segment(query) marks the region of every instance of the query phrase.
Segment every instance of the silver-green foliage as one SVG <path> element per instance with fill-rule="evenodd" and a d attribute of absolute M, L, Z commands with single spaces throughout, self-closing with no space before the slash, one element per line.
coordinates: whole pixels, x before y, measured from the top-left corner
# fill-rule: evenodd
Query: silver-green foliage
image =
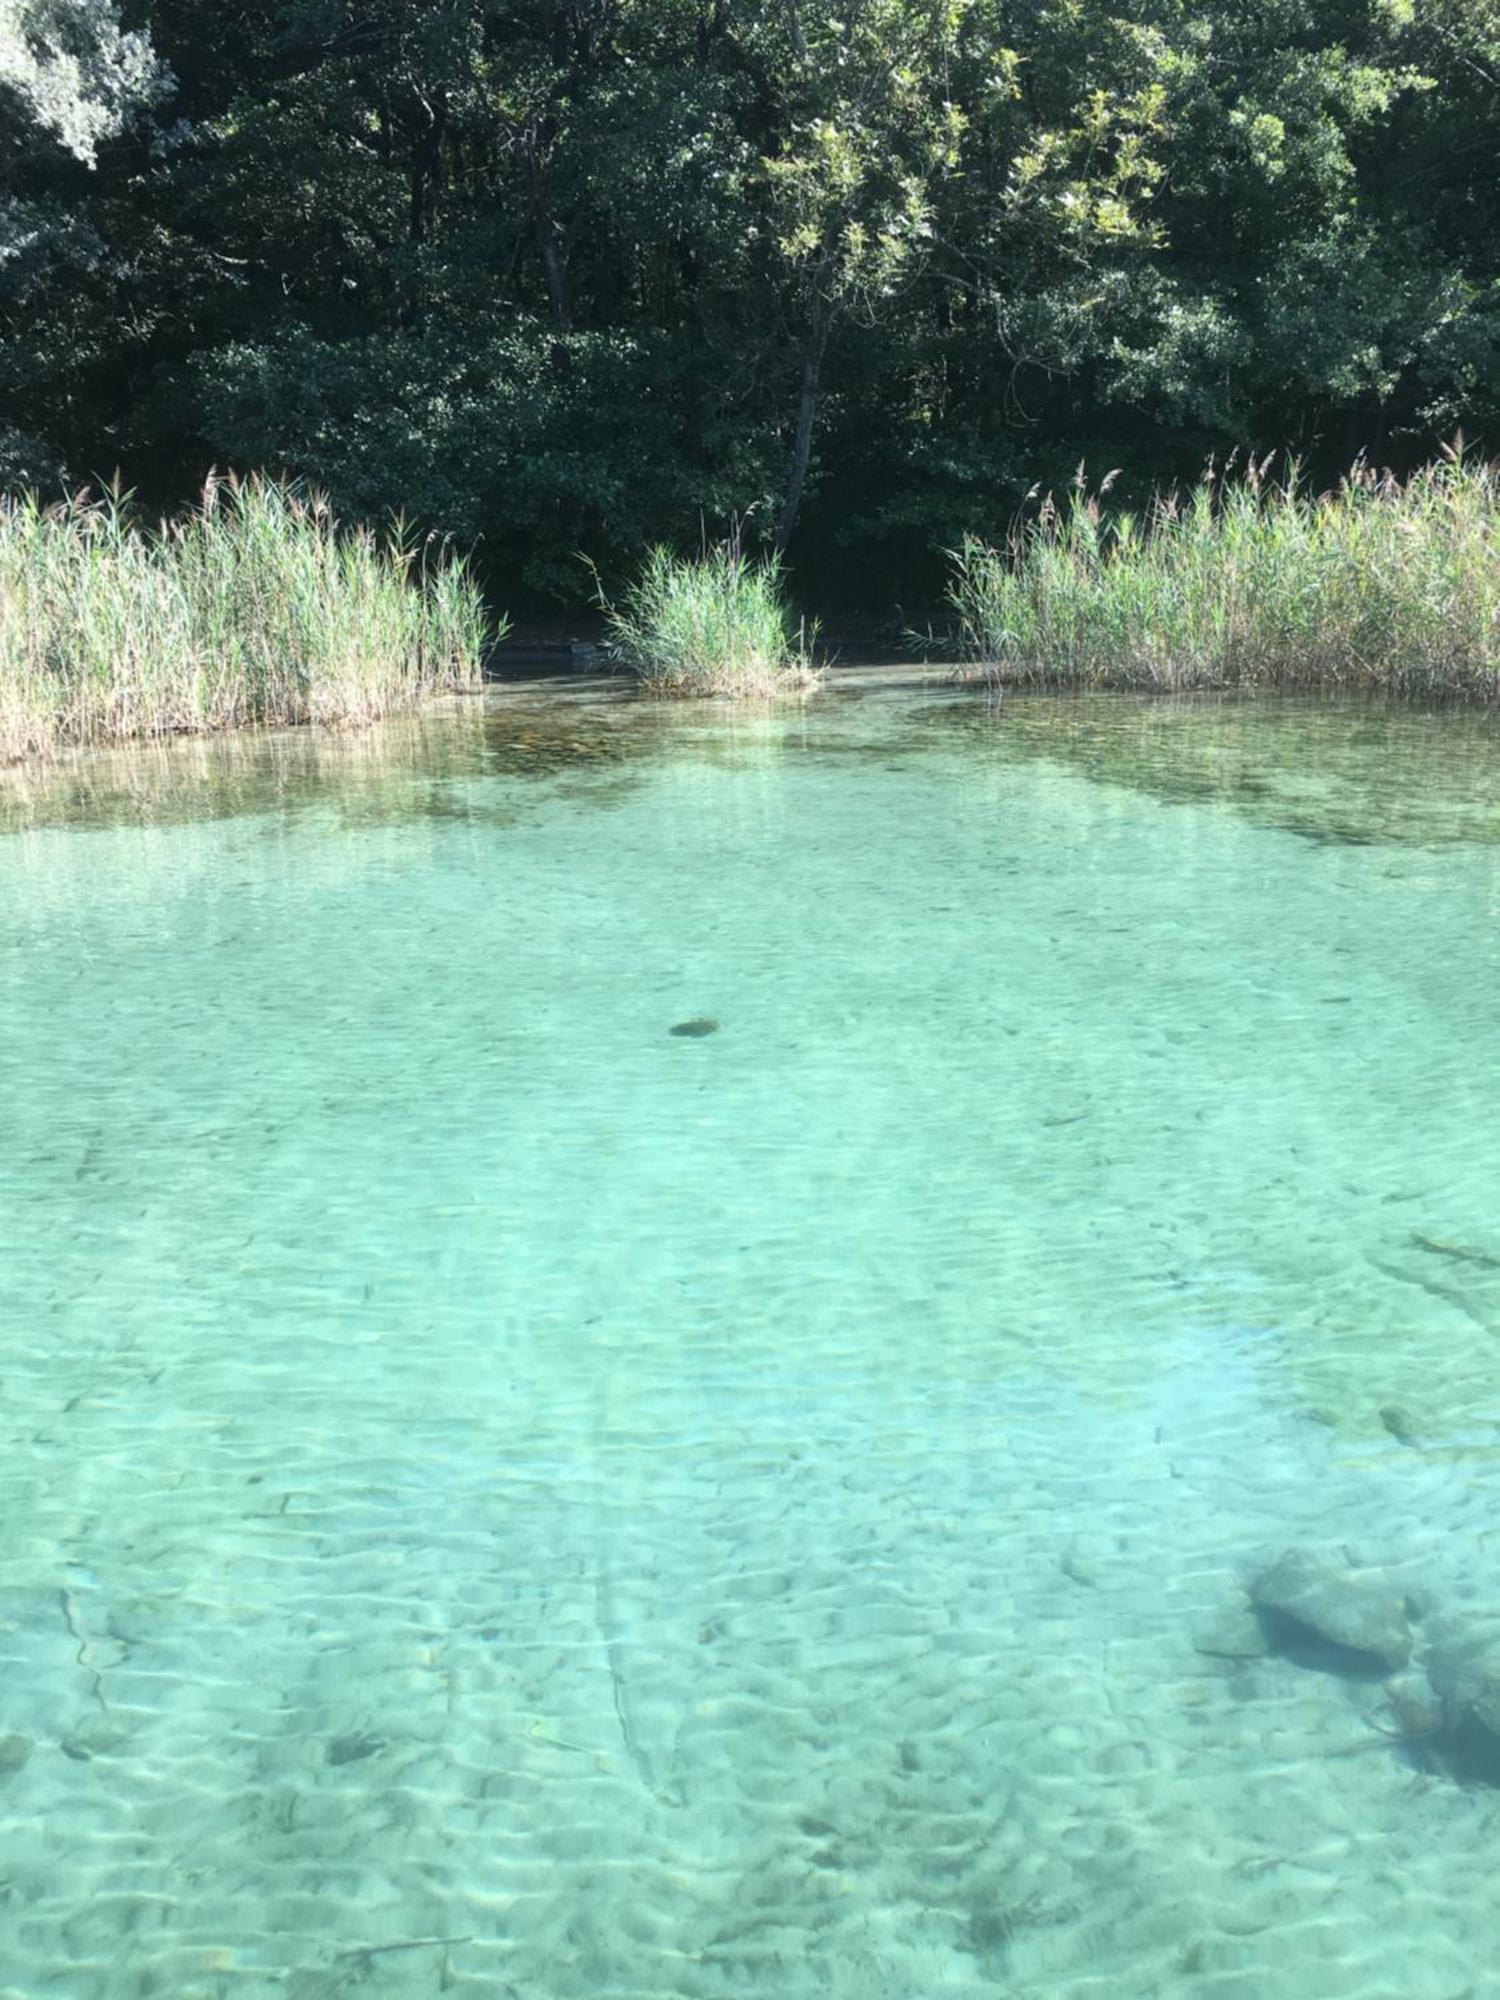
<path fill-rule="evenodd" d="M 173 76 L 158 59 L 146 32 L 123 29 L 115 0 L 0 0 L 0 340 L 30 320 L 31 291 L 55 260 L 98 274 L 105 259 L 100 238 L 53 198 L 26 198 L 14 186 L 17 169 L 35 171 L 66 155 L 92 168 L 102 143 L 115 138 L 170 90 Z M 14 489 L 30 480 L 50 481 L 59 469 L 59 457 L 44 439 L 0 410 L 0 488 Z M 34 369 L 37 339 L 33 325 L 30 343 Z"/>
<path fill-rule="evenodd" d="M 67 745 L 250 725 L 367 720 L 439 692 L 477 686 L 490 627 L 479 593 L 460 558 L 425 564 L 402 536 L 341 529 L 320 499 L 274 481 L 211 483 L 197 510 L 143 532 L 120 501 L 79 499 L 45 507 L 32 495 L 0 499 L 0 758 L 45 753 Z"/>
<path fill-rule="evenodd" d="M 131 117 L 163 95 L 172 80 L 155 56 L 147 33 L 123 29 L 114 0 L 0 0 L 0 91 L 20 106 L 23 116 L 80 160 L 93 164 L 100 144 L 122 131 Z"/>
<path fill-rule="evenodd" d="M 654 692 L 681 695 L 767 695 L 806 691 L 815 681 L 803 635 L 794 631 L 777 561 L 756 562 L 745 556 L 736 540 L 714 546 L 697 558 L 680 558 L 662 546 L 651 550 L 642 572 L 618 606 L 606 605 L 612 652 Z"/>
<path fill-rule="evenodd" d="M 950 600 L 959 617 L 964 652 L 1005 682 L 1170 688 L 1246 685 L 1307 685 L 1493 698 L 1500 694 L 1500 483 L 1495 470 L 1453 454 L 1404 483 L 1360 467 L 1336 489 L 1316 496 L 1300 489 L 1295 474 L 1284 484 L 1266 485 L 1256 468 L 1237 480 L 1203 482 L 1189 498 L 1163 497 L 1144 520 L 1125 512 L 1107 516 L 1098 499 L 1079 490 L 1060 509 L 1050 504 L 999 548 L 970 538 L 954 556 Z"/>

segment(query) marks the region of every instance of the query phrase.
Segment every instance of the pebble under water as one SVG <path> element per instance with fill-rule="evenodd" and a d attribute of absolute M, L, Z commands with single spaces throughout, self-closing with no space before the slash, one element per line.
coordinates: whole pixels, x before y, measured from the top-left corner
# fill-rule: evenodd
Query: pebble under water
<path fill-rule="evenodd" d="M 1500 727 L 1493 719 L 1263 703 L 985 700 L 894 685 L 773 713 L 494 700 L 355 740 L 283 739 L 93 760 L 0 802 L 0 1995 L 75 2000 L 776 2000 L 1018 1995 L 1060 2000 L 1454 2000 L 1495 1990 L 1500 1862 Z"/>

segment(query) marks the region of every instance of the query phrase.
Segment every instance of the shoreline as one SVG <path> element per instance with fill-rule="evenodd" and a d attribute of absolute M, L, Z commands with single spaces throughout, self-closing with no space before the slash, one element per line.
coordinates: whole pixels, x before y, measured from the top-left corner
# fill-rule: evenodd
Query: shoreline
<path fill-rule="evenodd" d="M 716 695 L 658 696 L 642 689 L 631 671 L 592 663 L 581 669 L 564 648 L 527 646 L 502 659 L 498 673 L 492 656 L 481 682 L 469 688 L 448 689 L 361 718 L 244 724 L 126 735 L 68 744 L 0 762 L 0 789 L 10 780 L 61 772 L 89 759 L 163 751 L 187 745 L 243 747 L 280 741 L 343 743 L 479 706 L 492 713 L 552 706 L 611 708 L 641 704 L 658 713 L 703 714 L 762 713 L 768 708 L 792 707 L 792 697 L 753 699 Z M 1065 703 L 1100 698 L 1138 702 L 1161 708 L 1287 703 L 1362 714 L 1395 713 L 1500 717 L 1500 689 L 1493 698 L 1455 692 L 1397 690 L 1317 683 L 1239 684 L 1168 687 L 1001 680 L 985 664 L 877 656 L 825 662 L 819 685 L 796 700 L 880 696 L 946 688 L 958 696 Z"/>

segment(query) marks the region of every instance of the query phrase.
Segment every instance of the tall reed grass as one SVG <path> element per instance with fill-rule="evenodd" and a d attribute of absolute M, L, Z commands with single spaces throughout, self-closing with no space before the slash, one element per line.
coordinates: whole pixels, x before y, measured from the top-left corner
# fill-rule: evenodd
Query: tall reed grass
<path fill-rule="evenodd" d="M 340 526 L 320 498 L 277 480 L 211 481 L 195 510 L 151 528 L 137 525 L 127 500 L 112 494 L 42 505 L 35 496 L 0 497 L 0 760 L 49 753 L 67 746 L 252 725 L 361 722 L 441 692 L 477 686 L 490 626 L 477 587 L 458 557 L 427 563 L 399 528 L 386 536 Z"/>
<path fill-rule="evenodd" d="M 970 538 L 954 556 L 950 600 L 959 617 L 964 652 L 1004 683 L 1176 689 L 1244 685 L 1365 689 L 1403 695 L 1500 696 L 1500 478 L 1495 467 L 1464 461 L 1461 443 L 1405 483 L 1358 466 L 1335 490 L 1312 495 L 1291 475 L 1281 484 L 1266 481 L 1264 464 L 1234 476 L 1206 478 L 1189 496 L 1163 496 L 1143 516 L 1109 513 L 1080 487 L 1061 507 L 1049 502 L 999 548 Z"/>
<path fill-rule="evenodd" d="M 651 551 L 641 574 L 617 607 L 603 598 L 612 656 L 633 669 L 647 690 L 666 695 L 765 696 L 804 692 L 816 684 L 806 633 L 795 630 L 776 561 L 756 562 L 744 556 L 737 537 L 710 548 L 697 558 L 682 558 L 659 546 Z"/>

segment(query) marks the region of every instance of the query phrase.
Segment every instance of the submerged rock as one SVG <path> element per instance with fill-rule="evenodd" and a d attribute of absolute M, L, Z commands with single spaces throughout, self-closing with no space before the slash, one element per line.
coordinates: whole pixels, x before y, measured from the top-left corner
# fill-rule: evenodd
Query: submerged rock
<path fill-rule="evenodd" d="M 0 1735 L 0 1780 L 18 1771 L 28 1762 L 34 1747 L 32 1738 L 21 1734 Z"/>
<path fill-rule="evenodd" d="M 1061 1569 L 1074 1583 L 1091 1588 L 1097 1586 L 1103 1569 L 1103 1545 L 1099 1538 L 1074 1535 L 1061 1560 Z"/>
<path fill-rule="evenodd" d="M 1270 1642 L 1264 1626 L 1247 1601 L 1225 1610 L 1195 1631 L 1193 1641 L 1196 1651 L 1206 1655 L 1230 1659 L 1251 1659 L 1263 1657 L 1270 1651 Z"/>
<path fill-rule="evenodd" d="M 1493 1739 L 1496 1747 L 1500 1749 L 1500 1657 L 1492 1657 L 1476 1684 L 1470 1704 L 1470 1712 L 1474 1719 Z"/>
<path fill-rule="evenodd" d="M 1405 1406 L 1393 1404 L 1383 1404 L 1377 1413 L 1383 1428 L 1400 1443 L 1410 1446 L 1420 1445 L 1421 1440 L 1421 1426 L 1410 1410 Z"/>
<path fill-rule="evenodd" d="M 1492 1736 L 1500 1750 L 1500 1647 L 1487 1638 L 1473 1638 L 1434 1647 L 1429 1664 L 1429 1678 L 1441 1697 L 1450 1728 L 1457 1728 L 1467 1719 Z"/>
<path fill-rule="evenodd" d="M 1414 1740 L 1438 1737 L 1444 1730 L 1446 1722 L 1444 1705 L 1423 1672 L 1413 1670 L 1390 1683 L 1389 1696 L 1391 1710 L 1403 1737 Z"/>
<path fill-rule="evenodd" d="M 385 1747 L 384 1740 L 366 1732 L 357 1732 L 331 1738 L 326 1749 L 326 1761 L 331 1765 L 337 1766 L 360 1761 L 375 1755 Z"/>
<path fill-rule="evenodd" d="M 108 1757 L 118 1752 L 129 1739 L 129 1730 L 117 1717 L 106 1711 L 85 1714 L 76 1725 L 60 1738 L 59 1746 L 64 1755 L 74 1762 L 88 1762 L 97 1757 Z"/>
<path fill-rule="evenodd" d="M 1292 1549 L 1255 1580 L 1250 1589 L 1250 1601 L 1261 1615 L 1289 1622 L 1292 1638 L 1312 1638 L 1351 1656 L 1348 1667 L 1372 1666 L 1389 1673 L 1405 1665 L 1412 1651 L 1412 1637 L 1404 1598 L 1377 1574 L 1355 1570 L 1343 1559 Z"/>
<path fill-rule="evenodd" d="M 1428 1679 L 1441 1705 L 1442 1725 L 1441 1750 L 1449 1770 L 1462 1781 L 1500 1786 L 1500 1644 L 1491 1631 L 1480 1635 L 1449 1635 L 1432 1649 L 1427 1665 Z"/>

